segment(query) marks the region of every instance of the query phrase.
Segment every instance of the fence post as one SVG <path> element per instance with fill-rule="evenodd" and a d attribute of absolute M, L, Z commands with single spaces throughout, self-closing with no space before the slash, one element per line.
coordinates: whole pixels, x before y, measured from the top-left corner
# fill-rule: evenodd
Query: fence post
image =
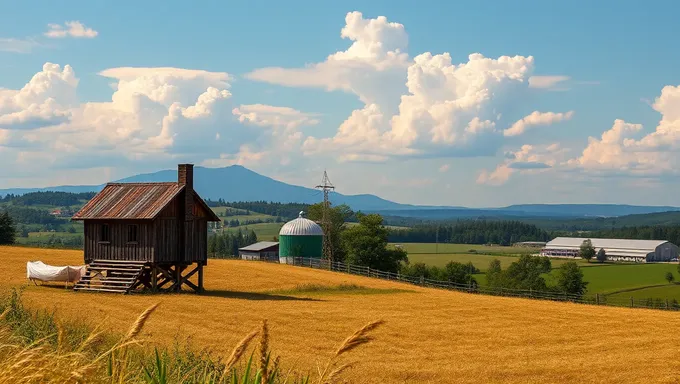
<path fill-rule="evenodd" d="M 420 278 L 420 284 L 423 285 L 424 285 L 424 276 L 421 275 Z"/>
<path fill-rule="evenodd" d="M 634 301 L 633 297 L 630 297 L 630 302 L 631 308 L 634 307 Z"/>
<path fill-rule="evenodd" d="M 400 275 L 399 271 L 398 273 L 397 271 L 397 280 L 401 280 Z"/>
<path fill-rule="evenodd" d="M 350 264 L 346 264 L 347 273 L 349 274 L 351 270 L 350 269 Z"/>
<path fill-rule="evenodd" d="M 370 267 L 367 267 L 367 276 L 370 277 Z"/>
<path fill-rule="evenodd" d="M 665 309 L 667 309 L 668 311 L 669 307 L 669 302 L 667 298 L 665 301 Z"/>
<path fill-rule="evenodd" d="M 596 305 L 599 305 L 600 303 L 600 298 L 599 293 L 596 293 Z"/>

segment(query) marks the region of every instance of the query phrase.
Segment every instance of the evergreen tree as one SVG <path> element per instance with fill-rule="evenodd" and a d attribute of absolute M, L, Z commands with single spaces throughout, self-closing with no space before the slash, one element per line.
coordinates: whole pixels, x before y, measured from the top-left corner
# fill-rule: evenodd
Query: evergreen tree
<path fill-rule="evenodd" d="M 15 242 L 16 232 L 14 224 L 14 220 L 10 216 L 8 212 L 0 213 L 0 245 L 12 244 Z"/>

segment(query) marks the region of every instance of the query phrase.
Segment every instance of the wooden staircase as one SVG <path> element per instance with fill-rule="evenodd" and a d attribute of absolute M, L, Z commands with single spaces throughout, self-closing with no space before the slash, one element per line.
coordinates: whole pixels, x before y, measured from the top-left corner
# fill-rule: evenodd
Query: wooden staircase
<path fill-rule="evenodd" d="M 141 283 L 140 279 L 147 264 L 143 261 L 125 261 L 103 260 L 95 260 L 87 266 L 86 272 L 74 286 L 75 291 L 103 292 L 120 293 L 126 294 L 138 287 Z"/>

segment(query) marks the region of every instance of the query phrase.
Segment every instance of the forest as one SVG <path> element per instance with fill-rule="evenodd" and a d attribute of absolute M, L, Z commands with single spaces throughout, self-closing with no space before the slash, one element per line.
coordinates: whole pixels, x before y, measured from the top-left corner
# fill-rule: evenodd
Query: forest
<path fill-rule="evenodd" d="M 262 201 L 244 202 L 226 202 L 221 199 L 217 200 L 206 200 L 206 203 L 211 207 L 229 207 L 242 210 L 246 210 L 263 214 L 282 217 L 286 219 L 290 219 L 298 217 L 300 211 L 304 211 L 307 212 L 310 206 L 309 204 L 287 203 L 279 203 Z"/>
<path fill-rule="evenodd" d="M 444 242 L 462 244 L 487 244 L 510 245 L 516 242 L 527 241 L 549 241 L 551 237 L 549 233 L 533 225 L 515 221 L 496 221 L 474 220 L 467 220 L 454 223 L 442 224 L 429 224 L 419 225 L 409 229 L 394 229 L 390 231 L 389 238 L 391 242 L 408 242 L 417 243 Z"/>
<path fill-rule="evenodd" d="M 0 199 L 0 203 L 9 203 L 16 205 L 30 206 L 35 205 L 62 206 L 62 207 L 69 206 L 80 205 L 94 197 L 95 193 L 93 192 L 78 193 L 60 192 L 46 191 L 44 192 L 34 192 L 21 195 L 14 195 L 10 194 L 6 195 Z"/>
<path fill-rule="evenodd" d="M 238 249 L 257 242 L 257 237 L 254 231 L 252 231 L 245 233 L 239 229 L 238 231 L 233 233 L 229 232 L 219 233 L 212 235 L 208 237 L 208 253 L 209 257 L 220 258 L 237 256 L 239 254 Z"/>
<path fill-rule="evenodd" d="M 675 225 L 673 226 L 651 226 L 629 227 L 619 228 L 604 230 L 594 231 L 586 233 L 574 233 L 569 235 L 576 237 L 605 238 L 631 239 L 646 240 L 666 240 L 677 245 L 680 244 L 680 226 Z"/>

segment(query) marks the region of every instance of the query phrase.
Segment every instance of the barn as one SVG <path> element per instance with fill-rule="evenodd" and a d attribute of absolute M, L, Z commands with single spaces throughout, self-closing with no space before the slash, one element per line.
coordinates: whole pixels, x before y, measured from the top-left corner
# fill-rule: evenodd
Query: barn
<path fill-rule="evenodd" d="M 604 249 L 607 256 L 607 260 L 614 261 L 639 262 L 665 262 L 678 259 L 678 246 L 667 241 L 663 240 L 641 240 L 590 238 L 591 242 L 596 251 Z M 540 253 L 541 256 L 574 258 L 578 257 L 580 248 L 585 238 L 562 237 L 558 237 L 547 243 Z"/>
<path fill-rule="evenodd" d="M 262 241 L 245 247 L 239 248 L 239 255 L 241 259 L 248 260 L 256 260 L 279 261 L 279 242 L 272 242 Z"/>
<path fill-rule="evenodd" d="M 154 290 L 180 291 L 183 284 L 197 291 L 203 291 L 203 267 L 207 265 L 207 222 L 220 220 L 193 188 L 193 164 L 179 164 L 177 182 L 129 183 L 109 183 L 71 218 L 84 222 L 84 259 L 88 269 L 85 275 L 75 286 L 75 290 L 118 292 L 127 293 L 138 288 Z M 196 285 L 188 279 L 197 274 Z"/>

